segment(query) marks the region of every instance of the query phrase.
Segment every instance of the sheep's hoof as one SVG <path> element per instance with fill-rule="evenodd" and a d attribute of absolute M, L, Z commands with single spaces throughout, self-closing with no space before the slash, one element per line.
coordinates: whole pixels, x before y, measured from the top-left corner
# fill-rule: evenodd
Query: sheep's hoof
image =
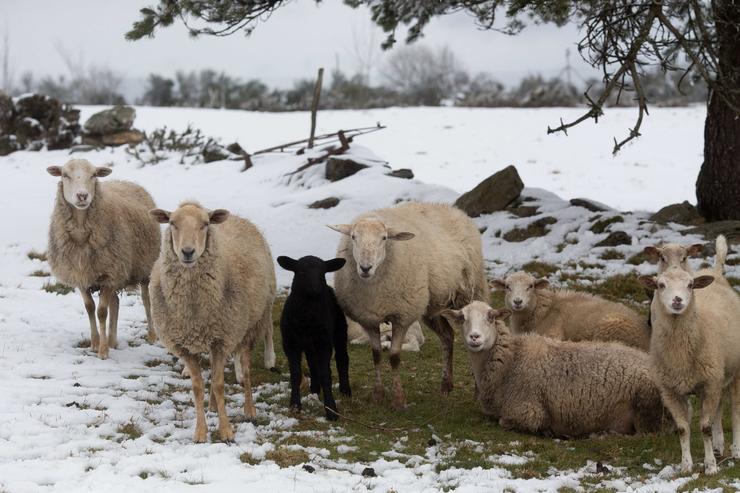
<path fill-rule="evenodd" d="M 740 446 L 732 445 L 731 450 L 731 454 L 733 459 L 740 459 Z"/>
<path fill-rule="evenodd" d="M 151 332 L 149 332 L 145 338 L 148 343 L 151 344 L 155 344 L 157 341 L 157 337 L 155 333 Z"/>
<path fill-rule="evenodd" d="M 338 419 L 338 415 L 333 412 L 327 411 L 326 414 L 326 419 L 329 421 L 337 421 Z"/>
<path fill-rule="evenodd" d="M 196 426 L 196 430 L 194 436 L 194 442 L 197 443 L 205 443 L 207 438 L 207 429 L 204 425 L 203 427 Z"/>
<path fill-rule="evenodd" d="M 452 381 L 448 380 L 443 380 L 440 388 L 442 395 L 447 396 L 453 389 L 453 385 Z"/>
<path fill-rule="evenodd" d="M 98 355 L 100 359 L 104 360 L 108 359 L 109 353 L 109 347 L 100 345 L 98 351 Z"/>
<path fill-rule="evenodd" d="M 690 459 L 688 460 L 683 460 L 680 467 L 680 472 L 684 474 L 688 474 L 692 472 L 693 467 L 693 463 Z"/>
<path fill-rule="evenodd" d="M 257 416 L 256 408 L 253 404 L 252 406 L 245 406 L 244 412 L 247 418 L 250 419 L 255 419 Z"/>
<path fill-rule="evenodd" d="M 351 389 L 349 385 L 345 386 L 340 385 L 339 389 L 341 394 L 342 394 L 348 397 L 351 397 Z"/>
<path fill-rule="evenodd" d="M 705 474 L 708 475 L 714 475 L 718 473 L 718 468 L 716 464 L 714 464 L 705 467 Z"/>
<path fill-rule="evenodd" d="M 99 348 L 100 342 L 99 336 L 98 336 L 91 338 L 91 345 L 90 347 L 93 352 L 97 352 Z"/>
<path fill-rule="evenodd" d="M 404 395 L 399 397 L 394 397 L 392 405 L 395 410 L 398 411 L 403 410 L 407 407 Z"/>
<path fill-rule="evenodd" d="M 385 398 L 385 391 L 382 385 L 378 385 L 374 387 L 373 394 L 373 399 L 376 403 L 379 402 L 383 401 Z"/>
<path fill-rule="evenodd" d="M 229 424 L 219 428 L 219 434 L 221 441 L 229 443 L 234 441 L 235 434 L 231 425 Z"/>

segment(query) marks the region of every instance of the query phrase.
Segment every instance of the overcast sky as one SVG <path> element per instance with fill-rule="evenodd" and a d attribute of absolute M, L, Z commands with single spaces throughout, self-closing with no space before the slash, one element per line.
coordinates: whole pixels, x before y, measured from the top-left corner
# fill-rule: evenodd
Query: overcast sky
<path fill-rule="evenodd" d="M 384 34 L 370 22 L 368 10 L 348 8 L 339 0 L 325 0 L 318 6 L 311 0 L 294 0 L 255 30 L 250 38 L 240 33 L 225 38 L 203 37 L 193 40 L 180 23 L 158 32 L 154 38 L 129 43 L 123 35 L 138 17 L 139 7 L 155 4 L 157 0 L 0 0 L 0 26 L 9 38 L 11 67 L 17 79 L 25 71 L 43 75 L 68 73 L 62 53 L 88 65 L 108 66 L 124 74 L 129 86 L 134 86 L 152 72 L 170 76 L 178 70 L 211 68 L 243 78 L 259 78 L 271 85 L 286 87 L 301 77 L 313 77 L 318 67 L 332 68 L 338 64 L 345 71 L 354 72 L 357 61 L 355 46 L 366 53 L 369 46 L 379 46 Z M 449 45 L 470 72 L 488 71 L 505 84 L 511 84 L 528 74 L 557 75 L 565 65 L 565 49 L 571 48 L 571 59 L 578 72 L 584 76 L 595 74 L 580 58 L 574 48 L 579 35 L 576 27 L 532 26 L 516 37 L 477 29 L 472 18 L 464 14 L 457 14 L 432 21 L 425 32 L 424 43 L 434 47 Z M 374 78 L 378 79 L 383 60 L 388 54 L 377 51 Z"/>

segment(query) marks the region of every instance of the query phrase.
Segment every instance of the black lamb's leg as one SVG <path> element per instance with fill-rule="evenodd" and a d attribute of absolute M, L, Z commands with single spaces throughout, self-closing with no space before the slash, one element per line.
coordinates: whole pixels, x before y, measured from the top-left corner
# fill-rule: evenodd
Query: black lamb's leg
<path fill-rule="evenodd" d="M 289 363 L 290 379 L 291 390 L 290 405 L 291 407 L 301 411 L 301 398 L 300 391 L 302 375 L 301 362 L 301 351 L 289 350 L 286 348 L 285 352 Z"/>
<path fill-rule="evenodd" d="M 335 361 L 338 374 L 339 384 L 339 389 L 342 394 L 347 396 L 351 396 L 351 390 L 348 371 L 349 367 L 348 345 L 347 324 L 344 316 L 339 310 L 336 322 L 333 336 L 334 340 Z"/>
<path fill-rule="evenodd" d="M 326 412 L 326 419 L 330 421 L 334 421 L 338 419 L 338 415 L 333 411 L 337 411 L 337 406 L 333 396 L 331 378 L 331 348 L 319 354 L 315 363 L 319 373 L 321 386 L 323 394 L 323 400 Z"/>
<path fill-rule="evenodd" d="M 316 348 L 310 348 L 306 350 L 306 356 L 309 370 L 310 380 L 310 392 L 313 394 L 319 395 L 321 390 L 321 380 L 319 367 L 316 361 Z"/>

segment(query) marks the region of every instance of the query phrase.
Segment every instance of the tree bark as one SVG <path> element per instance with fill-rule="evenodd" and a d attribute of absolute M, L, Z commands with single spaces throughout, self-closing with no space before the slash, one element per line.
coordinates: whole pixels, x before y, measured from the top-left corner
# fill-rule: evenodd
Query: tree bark
<path fill-rule="evenodd" d="M 719 78 L 720 90 L 727 88 L 721 96 L 717 91 L 712 91 L 705 122 L 704 143 L 704 160 L 696 184 L 696 190 L 699 212 L 709 221 L 740 219 L 740 115 L 728 103 L 728 98 L 734 108 L 740 108 L 740 11 L 740 2 L 729 0 L 714 0 L 712 4 L 718 39 L 718 53 L 721 74 Z"/>

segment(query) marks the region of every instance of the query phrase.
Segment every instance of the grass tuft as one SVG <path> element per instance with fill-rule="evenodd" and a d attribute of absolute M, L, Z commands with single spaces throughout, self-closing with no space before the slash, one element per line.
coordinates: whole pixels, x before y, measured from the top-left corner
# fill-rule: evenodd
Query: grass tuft
<path fill-rule="evenodd" d="M 68 286 L 61 283 L 54 283 L 46 282 L 42 287 L 43 290 L 49 293 L 53 293 L 57 295 L 66 295 L 74 291 L 74 288 Z"/>
<path fill-rule="evenodd" d="M 51 274 L 48 272 L 40 269 L 32 272 L 29 276 L 34 277 L 49 277 Z"/>
<path fill-rule="evenodd" d="M 32 251 L 28 252 L 27 257 L 31 260 L 38 260 L 43 262 L 47 261 L 47 254 L 44 252 L 38 252 L 34 250 L 30 250 Z"/>
<path fill-rule="evenodd" d="M 135 423 L 133 417 L 127 422 L 118 426 L 117 431 L 120 434 L 124 435 L 123 440 L 135 440 L 141 437 L 143 434 L 139 426 Z"/>
<path fill-rule="evenodd" d="M 559 270 L 559 268 L 555 265 L 537 261 L 532 261 L 522 266 L 522 270 L 523 270 L 535 276 L 536 277 L 545 278 Z"/>

